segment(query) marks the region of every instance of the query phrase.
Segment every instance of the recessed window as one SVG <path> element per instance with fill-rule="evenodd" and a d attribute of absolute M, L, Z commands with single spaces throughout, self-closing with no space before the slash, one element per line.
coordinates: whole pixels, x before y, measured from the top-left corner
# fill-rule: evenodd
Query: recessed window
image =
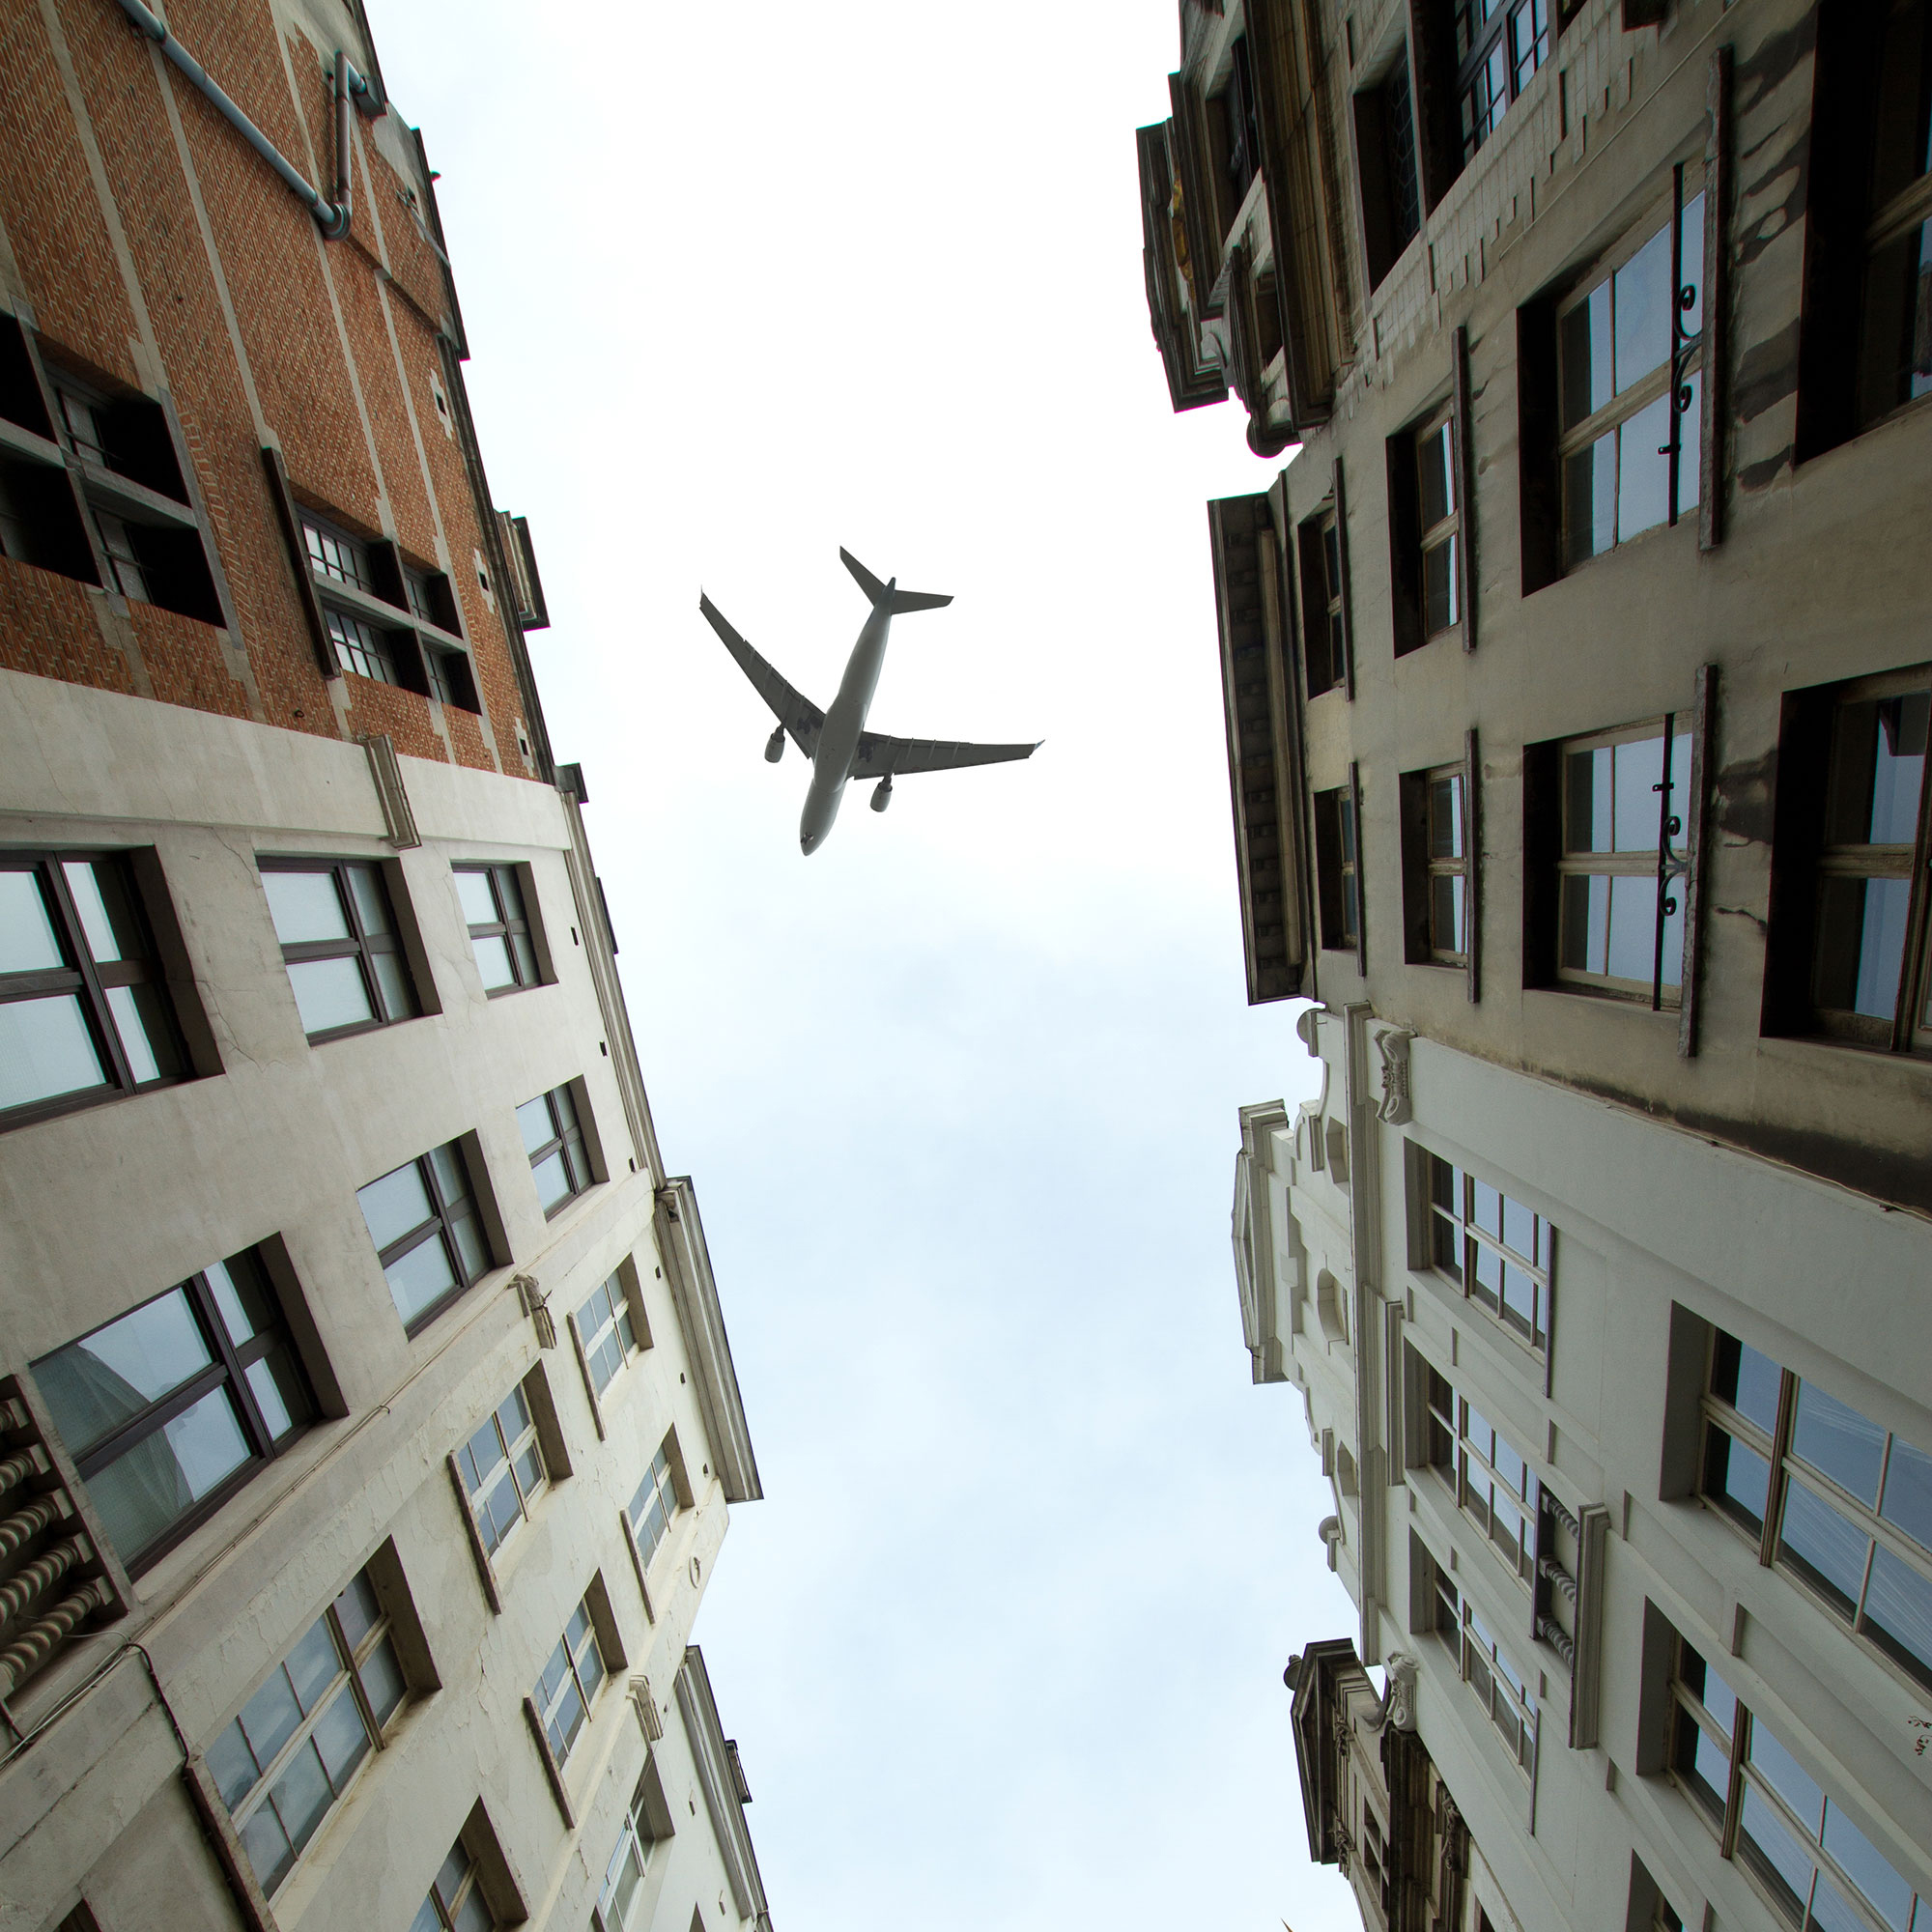
<path fill-rule="evenodd" d="M 1313 794 L 1318 866 L 1318 895 L 1322 947 L 1329 950 L 1355 951 L 1360 941 L 1360 895 L 1358 836 L 1352 786 Z"/>
<path fill-rule="evenodd" d="M 392 685 L 402 684 L 388 633 L 380 631 L 363 618 L 331 608 L 325 611 L 325 620 L 342 668 L 366 678 Z"/>
<path fill-rule="evenodd" d="M 1932 1687 L 1932 1457 L 1727 1333 L 1714 1329 L 1706 1397 L 1702 1489 L 1707 1498 L 1758 1544 L 1761 1556 L 1800 1579 L 1859 1635 L 1923 1686 Z"/>
<path fill-rule="evenodd" d="M 1461 621 L 1462 604 L 1457 537 L 1461 514 L 1451 412 L 1447 407 L 1416 433 L 1414 445 L 1419 510 L 1423 632 L 1426 640 L 1455 627 Z"/>
<path fill-rule="evenodd" d="M 1469 911 L 1467 837 L 1468 823 L 1467 779 L 1464 765 L 1459 765 L 1402 776 L 1405 895 L 1408 928 L 1407 958 L 1413 963 L 1466 965 Z"/>
<path fill-rule="evenodd" d="M 1932 391 L 1932 9 L 1922 0 L 1892 0 L 1883 31 L 1866 229 L 1863 331 L 1860 360 L 1860 418 L 1862 426 Z"/>
<path fill-rule="evenodd" d="M 1438 1565 L 1434 1565 L 1436 1629 L 1458 1656 L 1461 1677 L 1489 1715 L 1511 1756 L 1527 1771 L 1532 1767 L 1537 1739 L 1537 1702 L 1528 1678 L 1513 1664 L 1509 1653 L 1473 1607 L 1461 1596 L 1451 1576 Z"/>
<path fill-rule="evenodd" d="M 1932 1051 L 1932 967 L 1928 967 L 1928 840 L 1924 776 L 1932 699 L 1932 673 L 1923 668 L 1788 698 L 1779 757 L 1772 941 L 1776 985 L 1785 990 L 1768 1003 L 1786 1030 L 1820 1032 L 1884 1051 Z"/>
<path fill-rule="evenodd" d="M 381 867 L 368 862 L 263 860 L 261 866 L 263 883 L 304 1029 L 312 1042 L 411 1018 L 419 1009 Z"/>
<path fill-rule="evenodd" d="M 568 1087 L 561 1087 L 540 1095 L 517 1108 L 518 1123 L 527 1151 L 540 1203 L 547 1217 L 553 1216 L 577 1195 L 591 1185 L 592 1176 L 575 1103 Z"/>
<path fill-rule="evenodd" d="M 509 1394 L 457 1454 L 458 1464 L 485 1552 L 494 1556 L 519 1523 L 527 1518 L 549 1478 L 532 1406 L 520 1383 Z"/>
<path fill-rule="evenodd" d="M 1719 1836 L 1720 1856 L 1733 1857 L 1790 1922 L 1817 1928 L 1923 1925 L 1928 1918 L 1912 1886 L 1843 1811 L 1758 1714 L 1751 1712 L 1703 1656 L 1680 1636 L 1676 1638 L 1671 1690 L 1674 1721 L 1669 1765 L 1678 1784 L 1697 1804 Z"/>
<path fill-rule="evenodd" d="M 288 1447 L 317 1410 L 268 1274 L 252 1250 L 212 1266 L 32 1365 L 35 1380 L 117 1551 L 131 1572 L 144 1570 L 212 1514 L 265 1463 Z"/>
<path fill-rule="evenodd" d="M 1570 568 L 1697 507 L 1700 485 L 1702 300 L 1705 198 L 1700 190 L 1655 214 L 1557 305 L 1558 421 L 1565 568 Z"/>
<path fill-rule="evenodd" d="M 188 1071 L 185 1051 L 133 873 L 126 855 L 63 855 L 0 852 L 0 1121 L 10 1125 L 181 1078 Z"/>
<path fill-rule="evenodd" d="M 1655 720 L 1560 745 L 1562 836 L 1556 898 L 1558 926 L 1555 960 L 1558 982 L 1673 1008 L 1680 1002 L 1685 952 L 1684 914 L 1691 761 L 1691 737 L 1672 721 Z"/>
<path fill-rule="evenodd" d="M 398 1311 L 412 1334 L 491 1267 L 492 1260 L 460 1145 L 450 1142 L 358 1189 L 357 1197 Z"/>
<path fill-rule="evenodd" d="M 384 1608 L 365 1569 L 308 1630 L 207 1752 L 207 1767 L 231 1813 L 255 1875 L 266 1892 L 274 1892 L 373 1750 L 379 1748 L 408 1689 Z"/>
<path fill-rule="evenodd" d="M 452 1847 L 410 1928 L 410 1932 L 494 1932 L 498 1922 L 482 1890 L 479 1869 L 460 1838 Z"/>
<path fill-rule="evenodd" d="M 302 527 L 305 545 L 313 569 L 326 578 L 375 594 L 376 581 L 365 543 L 304 514 Z"/>
<path fill-rule="evenodd" d="M 1465 1295 L 1480 1303 L 1532 1348 L 1544 1349 L 1548 1338 L 1553 1231 L 1548 1221 L 1496 1188 L 1436 1155 L 1418 1150 L 1424 1168 L 1429 1217 L 1427 1253 L 1430 1263 L 1456 1283 Z"/>
<path fill-rule="evenodd" d="M 1340 538 L 1334 510 L 1329 509 L 1300 525 L 1298 534 L 1303 611 L 1306 675 L 1311 697 L 1348 683 L 1348 646 Z"/>
<path fill-rule="evenodd" d="M 573 1612 L 535 1687 L 533 1700 L 555 1765 L 560 1771 L 567 1763 L 584 1730 L 607 1673 L 587 1595 Z"/>
<path fill-rule="evenodd" d="M 600 1932 L 637 1932 L 642 1923 L 639 1897 L 657 1844 L 671 1836 L 669 1815 L 655 1764 L 648 1761 L 625 1814 L 616 1844 L 610 1859 L 596 1908 Z"/>
<path fill-rule="evenodd" d="M 516 866 L 455 867 L 452 871 L 485 991 L 492 995 L 539 984 L 541 978 L 523 889 Z"/>
<path fill-rule="evenodd" d="M 667 1536 L 680 1505 L 671 1459 L 671 1437 L 668 1435 L 653 1459 L 649 1470 L 626 1510 L 639 1557 L 647 1569 Z"/>
<path fill-rule="evenodd" d="M 601 1396 L 639 1346 L 629 1299 L 617 1274 L 611 1275 L 572 1316 L 583 1358 L 597 1394 Z"/>
<path fill-rule="evenodd" d="M 1421 226 L 1421 212 L 1414 108 L 1406 43 L 1380 82 L 1353 97 L 1368 271 L 1372 289 L 1379 286 Z"/>
<path fill-rule="evenodd" d="M 1466 164 L 1479 147 L 1496 131 L 1505 114 L 1551 52 L 1548 0 L 1519 0 L 1512 6 L 1500 0 L 1451 0 L 1458 66 L 1456 83 L 1463 161 Z"/>
<path fill-rule="evenodd" d="M 1261 166 L 1262 151 L 1255 86 L 1247 36 L 1236 36 L 1230 49 L 1230 72 L 1224 88 L 1207 99 L 1210 140 L 1222 166 L 1220 187 L 1224 202 L 1221 226 L 1224 236 L 1231 227 Z"/>
<path fill-rule="evenodd" d="M 1526 1460 L 1492 1423 L 1431 1366 L 1426 1382 L 1431 1453 L 1455 1490 L 1458 1505 L 1474 1520 L 1521 1583 L 1534 1587 L 1537 1553 L 1538 1481 Z"/>

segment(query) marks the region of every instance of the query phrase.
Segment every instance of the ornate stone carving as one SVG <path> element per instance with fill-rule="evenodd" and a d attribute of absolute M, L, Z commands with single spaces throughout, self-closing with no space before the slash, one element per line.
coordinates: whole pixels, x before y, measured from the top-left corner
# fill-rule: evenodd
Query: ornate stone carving
<path fill-rule="evenodd" d="M 1386 1684 L 1382 1709 L 1384 1722 L 1403 1732 L 1413 1732 L 1416 1726 L 1416 1697 L 1418 1682 L 1418 1661 L 1413 1655 L 1392 1650 L 1385 1660 Z"/>
<path fill-rule="evenodd" d="M 1378 1108 L 1378 1118 L 1386 1123 L 1400 1125 L 1408 1122 L 1412 1117 L 1409 1077 L 1409 1045 L 1415 1035 L 1410 1029 L 1389 1028 L 1378 1033 L 1376 1040 L 1381 1065 L 1382 1098 Z"/>
<path fill-rule="evenodd" d="M 1303 1042 L 1310 1057 L 1319 1060 L 1321 1056 L 1318 1029 L 1318 1016 L 1322 1009 L 1313 1005 L 1304 1009 L 1295 1021 L 1295 1031 Z"/>
<path fill-rule="evenodd" d="M 1332 1726 L 1338 1756 L 1346 1760 L 1350 1752 L 1352 1742 L 1351 1725 L 1345 1712 L 1338 1711 L 1333 1714 Z"/>

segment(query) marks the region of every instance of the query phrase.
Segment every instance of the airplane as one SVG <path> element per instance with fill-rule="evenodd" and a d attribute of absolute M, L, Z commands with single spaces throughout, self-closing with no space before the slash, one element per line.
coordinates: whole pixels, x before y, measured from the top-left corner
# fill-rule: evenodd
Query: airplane
<path fill-rule="evenodd" d="M 894 777 L 1030 757 L 1041 743 L 986 745 L 893 737 L 865 728 L 882 666 L 893 615 L 950 606 L 952 596 L 898 590 L 895 578 L 882 583 L 842 547 L 838 555 L 872 604 L 829 713 L 806 699 L 730 625 L 703 591 L 699 610 L 780 723 L 764 748 L 767 762 L 779 762 L 788 735 L 814 767 L 800 822 L 800 850 L 810 856 L 829 836 L 849 780 L 878 780 L 869 801 L 872 810 L 883 813 L 891 802 Z"/>

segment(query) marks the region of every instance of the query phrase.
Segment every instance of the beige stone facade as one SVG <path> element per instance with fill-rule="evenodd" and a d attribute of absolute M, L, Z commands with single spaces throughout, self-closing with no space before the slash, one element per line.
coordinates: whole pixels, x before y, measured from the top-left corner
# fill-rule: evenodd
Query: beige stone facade
<path fill-rule="evenodd" d="M 1299 1396 L 1334 1507 L 1321 1531 L 1327 1558 L 1361 1609 L 1350 1656 L 1388 1671 L 1388 1703 L 1406 1715 L 1473 1842 L 1479 1909 L 1492 1927 L 1908 1925 L 1932 1894 L 1932 1771 L 1921 1749 L 1932 1713 L 1932 1420 L 1918 1368 L 1927 1353 L 1922 1230 L 1880 1204 L 1385 1023 L 1361 1007 L 1303 1015 L 1321 1084 L 1314 1101 L 1244 1109 L 1234 1226 L 1243 1333 L 1257 1381 Z M 1359 1762 L 1369 1738 L 1403 1729 L 1364 1683 L 1336 1695 L 1356 1730 L 1356 1785 L 1328 1807 L 1356 1837 L 1349 1804 L 1385 1805 L 1387 1790 Z"/>

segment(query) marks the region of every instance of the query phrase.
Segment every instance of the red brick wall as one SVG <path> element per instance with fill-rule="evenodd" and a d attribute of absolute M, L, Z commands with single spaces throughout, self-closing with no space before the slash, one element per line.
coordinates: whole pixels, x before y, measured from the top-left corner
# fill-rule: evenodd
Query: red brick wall
<path fill-rule="evenodd" d="M 103 619 L 112 638 L 132 637 L 140 665 L 102 638 L 104 593 L 22 563 L 0 559 L 0 665 L 173 702 L 322 734 L 387 731 L 405 753 L 524 774 L 516 734 L 524 710 L 503 619 L 484 602 L 474 567 L 485 526 L 458 443 L 444 432 L 431 390 L 450 324 L 441 268 L 399 190 L 416 185 L 392 168 L 358 115 L 352 238 L 325 244 L 308 211 L 106 0 L 9 0 L 0 24 L 0 209 L 20 289 L 46 355 L 173 400 L 229 587 L 240 638 L 143 604 Z M 449 569 L 488 721 L 450 709 L 439 733 L 426 697 L 347 675 L 345 725 L 321 672 L 259 453 L 264 440 L 278 441 L 297 495 L 355 527 L 390 536 L 418 563 Z M 299 170 L 327 195 L 333 190 L 330 75 L 321 52 L 296 29 L 283 36 L 264 0 L 171 0 L 171 29 Z"/>

